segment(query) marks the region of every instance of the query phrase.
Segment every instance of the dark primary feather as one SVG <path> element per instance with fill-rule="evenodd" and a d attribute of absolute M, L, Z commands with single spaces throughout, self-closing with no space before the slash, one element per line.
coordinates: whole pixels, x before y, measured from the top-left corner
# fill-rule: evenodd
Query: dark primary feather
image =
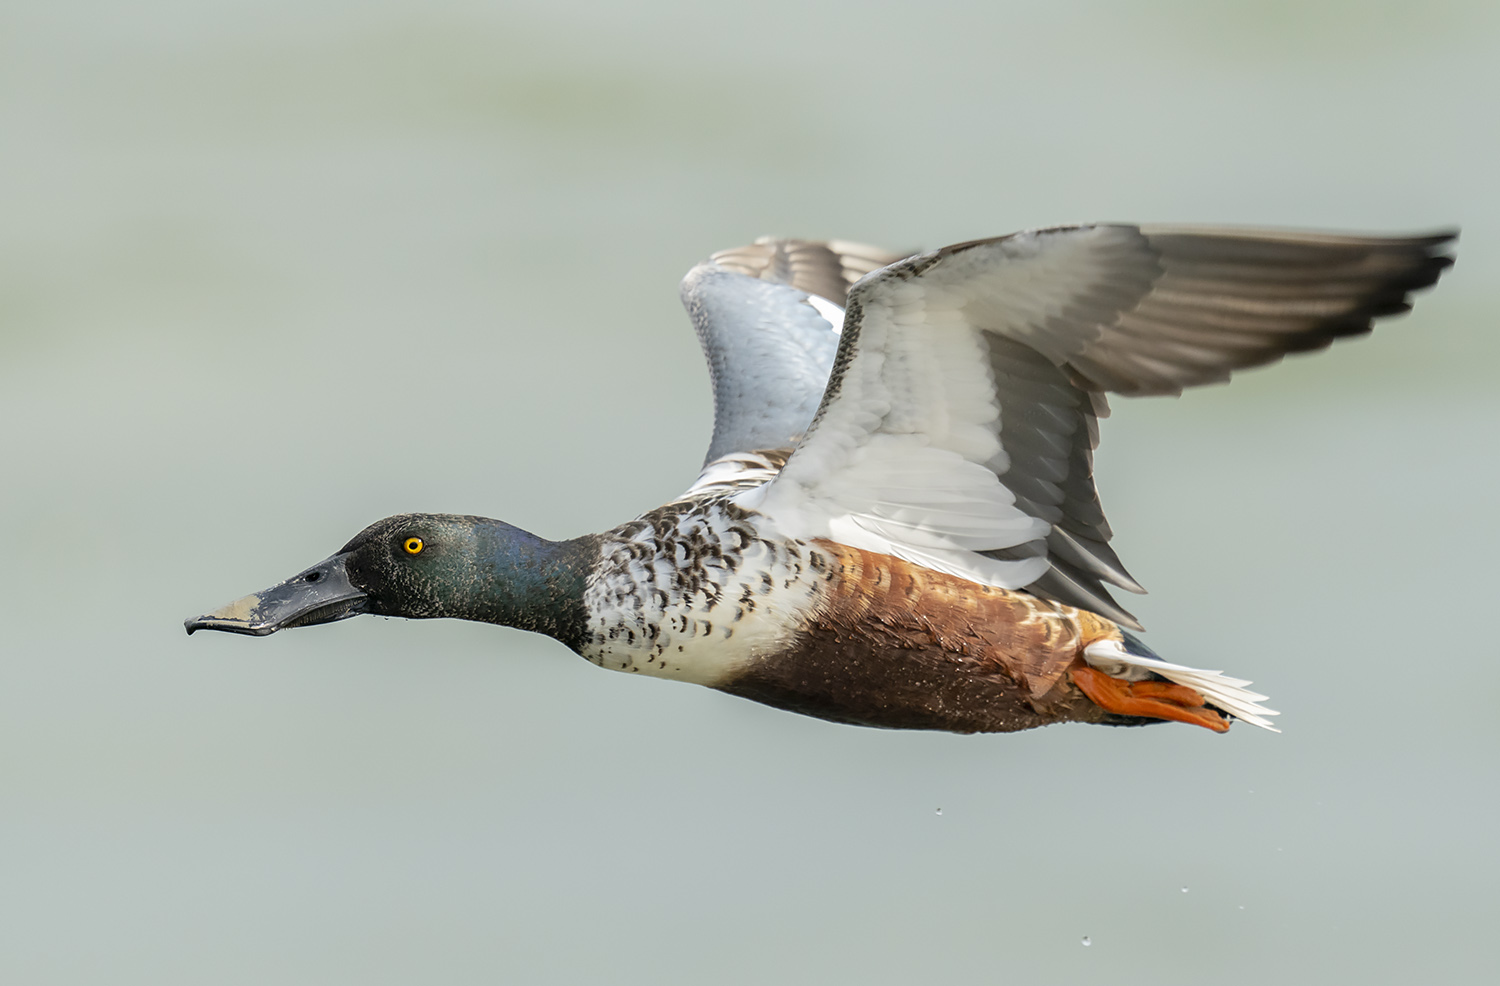
<path fill-rule="evenodd" d="M 1132 275 L 1100 286 L 1103 301 L 1116 312 L 1092 325 L 1069 325 L 1067 335 L 1077 341 L 1064 360 L 1075 383 L 1082 388 L 1117 392 L 1128 396 L 1178 394 L 1186 387 L 1228 380 L 1233 370 L 1275 362 L 1288 353 L 1325 348 L 1335 338 L 1369 332 L 1375 318 L 1410 310 L 1410 293 L 1433 284 L 1454 260 L 1440 251 L 1457 236 L 1451 232 L 1392 238 L 1166 226 L 1121 227 L 1115 268 L 1136 275 L 1148 262 L 1155 271 L 1145 292 L 1138 291 Z"/>

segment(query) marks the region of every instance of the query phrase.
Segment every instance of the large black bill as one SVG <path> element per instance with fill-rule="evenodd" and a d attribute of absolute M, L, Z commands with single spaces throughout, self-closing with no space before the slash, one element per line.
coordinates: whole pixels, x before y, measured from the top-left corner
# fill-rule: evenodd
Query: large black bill
<path fill-rule="evenodd" d="M 358 615 L 365 611 L 367 595 L 350 583 L 346 568 L 347 555 L 340 553 L 275 586 L 240 599 L 203 616 L 186 620 L 185 626 L 189 635 L 200 628 L 255 635 L 266 635 L 281 629 L 327 623 Z"/>

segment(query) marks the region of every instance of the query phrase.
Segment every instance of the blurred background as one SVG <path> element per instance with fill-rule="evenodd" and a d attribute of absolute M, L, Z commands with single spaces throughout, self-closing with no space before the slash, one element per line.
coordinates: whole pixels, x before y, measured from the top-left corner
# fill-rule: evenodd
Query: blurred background
<path fill-rule="evenodd" d="M 1495 963 L 1500 657 L 1493 617 L 1497 520 L 1500 6 L 1490 2 L 1080 2 L 487 4 L 462 0 L 139 0 L 130 4 L 9 0 L 0 13 L 0 621 L 0 981 L 25 984 L 764 983 L 1187 983 L 1479 981 Z M 927 247 L 1034 226 L 1099 219 L 1237 223 L 1383 232 L 1463 225 L 1459 265 L 1414 311 L 1362 340 L 1171 401 L 1116 401 L 1097 466 L 1122 557 L 1153 593 L 1133 605 L 1165 657 L 1256 679 L 1286 732 L 1068 727 L 981 737 L 862 730 L 798 717 L 693 687 L 600 672 L 549 640 L 491 626 L 364 619 L 264 638 L 182 634 L 181 620 L 302 570 L 381 515 L 410 510 L 486 513 L 554 538 L 604 529 L 665 501 L 692 480 L 710 432 L 710 387 L 675 284 L 705 254 L 768 233 Z"/>

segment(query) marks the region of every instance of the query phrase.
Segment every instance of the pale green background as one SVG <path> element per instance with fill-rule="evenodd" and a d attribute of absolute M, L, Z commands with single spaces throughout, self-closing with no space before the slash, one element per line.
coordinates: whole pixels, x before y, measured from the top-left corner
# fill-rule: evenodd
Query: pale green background
<path fill-rule="evenodd" d="M 17 984 L 776 983 L 1394 983 L 1483 981 L 1496 967 L 1500 630 L 1496 630 L 1500 6 L 1493 3 L 954 3 L 495 5 L 446 0 L 9 2 L 0 8 L 0 620 L 0 981 Z M 1162 655 L 1256 679 L 1283 712 L 1284 732 L 1064 727 L 992 738 L 882 732 L 822 724 L 695 688 L 599 672 L 546 639 L 483 625 L 364 620 L 259 639 L 181 633 L 180 620 L 301 570 L 379 516 L 405 510 L 484 512 L 555 538 L 605 528 L 669 498 L 691 479 L 710 430 L 708 381 L 675 294 L 677 278 L 705 253 L 767 232 L 926 247 L 1033 225 L 1097 219 L 1255 223 L 1380 231 L 1464 225 L 1459 267 L 1414 313 L 1363 341 L 1175 401 L 1118 402 L 1099 461 L 1121 555 L 1154 593 L 1136 606 Z"/>

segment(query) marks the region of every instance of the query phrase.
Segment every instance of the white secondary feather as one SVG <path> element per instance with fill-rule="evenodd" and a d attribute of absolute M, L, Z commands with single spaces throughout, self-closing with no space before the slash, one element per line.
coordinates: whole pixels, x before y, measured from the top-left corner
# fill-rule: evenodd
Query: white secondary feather
<path fill-rule="evenodd" d="M 1203 695 L 1206 702 L 1239 719 L 1274 732 L 1280 732 L 1266 717 L 1280 714 L 1260 704 L 1268 697 L 1245 688 L 1253 682 L 1226 676 L 1218 671 L 1197 669 L 1130 653 L 1116 640 L 1095 641 L 1084 649 L 1084 657 L 1089 665 L 1110 676 L 1130 680 L 1143 680 L 1149 671 L 1170 681 L 1193 689 Z"/>
<path fill-rule="evenodd" d="M 845 309 L 833 302 L 814 294 L 809 294 L 806 298 L 806 303 L 812 307 L 825 319 L 836 334 L 841 333 L 845 315 Z"/>

